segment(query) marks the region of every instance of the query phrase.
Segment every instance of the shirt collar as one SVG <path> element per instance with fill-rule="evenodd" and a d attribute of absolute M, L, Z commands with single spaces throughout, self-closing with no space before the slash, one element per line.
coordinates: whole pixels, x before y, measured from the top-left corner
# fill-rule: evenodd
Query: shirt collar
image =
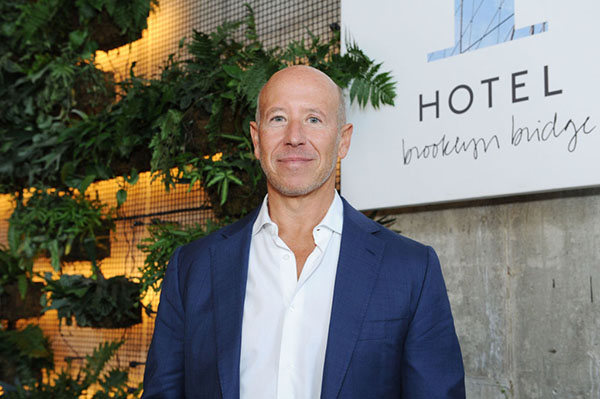
<path fill-rule="evenodd" d="M 343 204 L 341 198 L 336 190 L 334 190 L 334 198 L 324 218 L 318 223 L 316 227 L 325 227 L 336 233 L 341 234 L 343 225 Z M 269 215 L 268 208 L 268 193 L 263 201 L 258 215 L 253 225 L 252 233 L 253 237 L 265 227 L 268 226 L 275 235 L 278 231 L 277 225 L 272 220 Z"/>

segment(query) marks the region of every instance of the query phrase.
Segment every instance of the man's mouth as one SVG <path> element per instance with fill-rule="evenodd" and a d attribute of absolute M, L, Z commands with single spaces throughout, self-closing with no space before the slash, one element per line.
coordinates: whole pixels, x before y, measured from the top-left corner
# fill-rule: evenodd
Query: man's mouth
<path fill-rule="evenodd" d="M 278 159 L 278 162 L 292 163 L 296 163 L 308 162 L 312 160 L 312 158 L 296 156 L 291 156 L 293 157 L 286 157 Z"/>

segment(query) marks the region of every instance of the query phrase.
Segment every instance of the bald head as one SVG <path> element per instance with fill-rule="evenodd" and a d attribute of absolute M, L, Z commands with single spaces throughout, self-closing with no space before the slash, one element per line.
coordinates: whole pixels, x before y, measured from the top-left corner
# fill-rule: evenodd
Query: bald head
<path fill-rule="evenodd" d="M 310 196 L 316 198 L 321 196 L 329 200 L 335 186 L 335 173 L 336 161 L 345 157 L 349 149 L 353 127 L 348 123 L 344 123 L 343 103 L 340 89 L 327 75 L 313 68 L 305 66 L 292 66 L 284 69 L 274 74 L 261 90 L 258 100 L 258 111 L 257 120 L 250 123 L 250 132 L 254 147 L 254 155 L 258 159 L 267 178 L 268 194 L 285 198 Z"/>
<path fill-rule="evenodd" d="M 315 68 L 304 65 L 295 65 L 283 69 L 275 73 L 260 90 L 257 100 L 257 104 L 255 118 L 256 123 L 260 126 L 261 113 L 261 109 L 265 109 L 262 105 L 264 94 L 268 87 L 286 79 L 297 79 L 303 81 L 317 83 L 323 87 L 331 91 L 331 93 L 337 97 L 338 106 L 337 109 L 337 124 L 339 130 L 346 122 L 345 103 L 342 90 L 329 76 Z"/>

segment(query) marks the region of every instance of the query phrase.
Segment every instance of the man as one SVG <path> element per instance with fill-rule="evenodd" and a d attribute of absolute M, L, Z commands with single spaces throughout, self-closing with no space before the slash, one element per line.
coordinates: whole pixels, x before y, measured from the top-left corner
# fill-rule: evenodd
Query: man
<path fill-rule="evenodd" d="M 275 73 L 260 92 L 256 121 L 250 124 L 254 150 L 267 178 L 268 194 L 262 206 L 244 219 L 216 233 L 178 249 L 172 257 L 164 283 L 144 380 L 144 398 L 281 398 L 402 398 L 407 399 L 464 398 L 464 374 L 461 356 L 439 263 L 432 249 L 391 232 L 354 210 L 335 192 L 335 164 L 349 149 L 353 125 L 346 124 L 341 91 L 325 74 L 307 66 L 294 66 Z"/>

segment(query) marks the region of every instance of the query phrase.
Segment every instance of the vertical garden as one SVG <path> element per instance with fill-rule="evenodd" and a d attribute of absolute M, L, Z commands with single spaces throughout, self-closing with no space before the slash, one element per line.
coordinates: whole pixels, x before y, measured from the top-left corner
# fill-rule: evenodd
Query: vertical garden
<path fill-rule="evenodd" d="M 119 362 L 119 355 L 128 344 L 144 354 L 149 342 L 129 343 L 126 332 L 146 320 L 151 327 L 167 261 L 176 247 L 197 239 L 246 214 L 260 203 L 267 188 L 260 167 L 253 155 L 248 127 L 254 115 L 259 90 L 271 74 L 290 64 L 309 64 L 327 73 L 359 106 L 393 104 L 396 90 L 391 76 L 350 41 L 341 53 L 339 25 L 324 39 L 307 31 L 304 40 L 292 41 L 280 47 L 262 45 L 252 8 L 245 4 L 243 17 L 223 23 L 211 32 L 194 31 L 180 41 L 180 51 L 166 58 L 157 76 L 137 76 L 134 63 L 126 76 L 118 78 L 99 68 L 95 55 L 140 39 L 149 14 L 160 7 L 155 0 L 118 1 L 114 0 L 7 0 L 0 2 L 0 195 L 10 206 L 5 240 L 0 245 L 0 382 L 5 398 L 60 397 L 128 398 L 139 396 L 140 386 L 128 376 L 142 361 Z M 134 221 L 128 208 L 133 197 L 143 202 L 149 190 L 171 193 L 172 198 L 192 198 L 193 208 L 208 212 L 201 222 L 184 224 L 168 219 L 173 210 L 147 212 L 144 223 Z M 51 342 L 60 339 L 69 347 L 80 329 L 97 340 L 89 351 L 58 360 Z M 130 220 L 135 228 L 144 229 L 140 243 L 127 250 L 121 274 L 115 273 L 115 246 L 126 247 L 133 241 L 118 226 Z M 128 260 L 134 252 L 143 254 L 144 261 L 132 271 Z M 39 327 L 42 319 L 56 324 L 55 330 Z M 59 331 L 57 336 L 44 335 L 46 330 Z"/>

